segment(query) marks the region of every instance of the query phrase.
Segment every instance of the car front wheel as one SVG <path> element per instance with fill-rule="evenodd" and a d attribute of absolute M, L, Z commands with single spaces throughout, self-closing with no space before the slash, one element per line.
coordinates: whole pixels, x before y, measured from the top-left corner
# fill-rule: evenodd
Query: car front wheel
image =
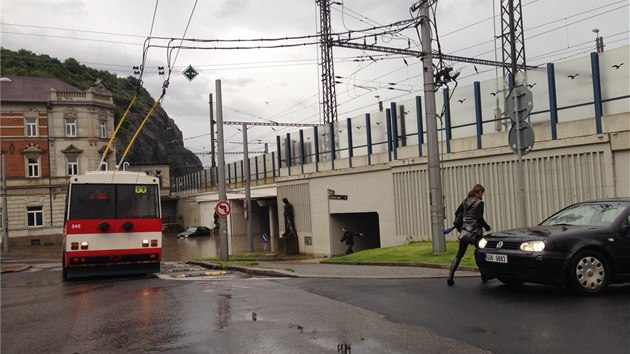
<path fill-rule="evenodd" d="M 586 295 L 594 295 L 606 288 L 609 282 L 610 274 L 607 262 L 604 256 L 598 252 L 590 250 L 580 252 L 572 259 L 568 282 L 571 288 L 578 293 Z"/>

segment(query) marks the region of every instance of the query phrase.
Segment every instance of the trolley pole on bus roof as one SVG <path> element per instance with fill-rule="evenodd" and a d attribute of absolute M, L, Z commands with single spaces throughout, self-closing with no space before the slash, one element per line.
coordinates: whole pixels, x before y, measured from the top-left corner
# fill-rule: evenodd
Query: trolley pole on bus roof
<path fill-rule="evenodd" d="M 219 200 L 222 201 L 227 201 L 225 178 L 225 167 L 224 144 L 223 119 L 222 106 L 221 80 L 215 80 L 216 98 L 217 137 L 218 167 L 218 178 Z M 227 225 L 227 216 L 219 216 L 219 230 L 220 252 L 220 259 L 223 261 L 229 261 L 228 248 Z"/>

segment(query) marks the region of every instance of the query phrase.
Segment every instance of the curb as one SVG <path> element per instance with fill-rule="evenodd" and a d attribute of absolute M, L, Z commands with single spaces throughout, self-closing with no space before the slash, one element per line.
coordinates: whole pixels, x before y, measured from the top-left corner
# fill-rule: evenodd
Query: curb
<path fill-rule="evenodd" d="M 191 264 L 200 266 L 206 268 L 211 269 L 226 269 L 240 272 L 253 275 L 271 276 L 278 277 L 302 277 L 301 275 L 291 272 L 277 269 L 261 268 L 248 267 L 232 265 L 228 265 L 226 268 L 222 268 L 220 264 L 203 262 L 190 261 L 186 264 Z"/>
<path fill-rule="evenodd" d="M 345 262 L 331 261 L 327 261 L 322 263 L 325 264 L 351 265 L 386 266 L 412 267 L 434 268 L 437 269 L 450 269 L 450 265 L 441 264 L 423 263 L 415 263 L 411 262 L 405 263 L 399 263 L 377 262 Z M 456 269 L 461 270 L 475 272 L 479 272 L 479 268 L 472 266 L 460 266 Z"/>
<path fill-rule="evenodd" d="M 201 266 L 205 268 L 222 270 L 227 269 L 253 275 L 271 276 L 278 277 L 308 278 L 317 277 L 325 277 L 321 276 L 301 275 L 296 273 L 280 269 L 261 268 L 230 265 L 223 269 L 220 264 L 205 262 L 189 261 L 185 263 Z M 440 269 L 450 269 L 449 265 L 417 263 L 399 263 L 365 262 L 326 262 L 323 264 L 352 265 L 390 266 L 413 267 L 418 267 Z M 465 267 L 459 266 L 458 270 L 474 272 L 479 272 L 478 267 L 464 266 Z"/>
<path fill-rule="evenodd" d="M 0 266 L 0 273 L 16 272 L 20 272 L 28 269 L 32 267 L 30 265 L 22 264 L 14 264 L 12 265 L 4 265 Z"/>

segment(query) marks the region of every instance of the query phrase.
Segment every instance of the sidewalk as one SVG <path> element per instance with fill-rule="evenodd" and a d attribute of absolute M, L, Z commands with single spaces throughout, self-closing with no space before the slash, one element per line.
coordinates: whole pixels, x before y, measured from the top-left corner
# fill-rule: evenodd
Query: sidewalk
<path fill-rule="evenodd" d="M 283 277 L 320 278 L 348 278 L 381 279 L 428 278 L 443 278 L 448 276 L 449 269 L 448 265 L 395 263 L 380 263 L 358 264 L 336 263 L 319 263 L 327 258 L 300 258 L 287 260 L 265 260 L 255 261 L 257 266 L 228 265 L 227 269 L 259 276 Z M 43 246 L 38 248 L 11 249 L 8 255 L 3 255 L 0 265 L 0 273 L 25 271 L 31 267 L 27 262 L 44 259 L 48 261 L 61 261 L 61 253 L 58 247 L 51 247 Z M 460 266 L 456 274 L 458 276 L 479 276 L 478 270 L 473 267 L 466 267 Z M 188 263 L 202 266 L 211 269 L 221 269 L 219 264 L 209 262 L 189 261 Z"/>
<path fill-rule="evenodd" d="M 61 266 L 61 260 L 62 254 L 60 246 L 33 246 L 29 247 L 10 247 L 8 254 L 2 253 L 0 265 L 0 273 L 15 272 L 23 271 L 32 267 L 28 262 L 38 261 L 42 260 L 58 262 Z"/>
<path fill-rule="evenodd" d="M 250 266 L 228 265 L 227 269 L 254 275 L 265 276 L 311 278 L 351 278 L 374 279 L 395 279 L 418 278 L 444 278 L 448 276 L 449 268 L 435 265 L 418 265 L 388 264 L 384 265 L 366 264 L 360 264 L 320 263 L 321 259 L 305 259 L 303 260 L 269 261 L 259 261 L 257 266 Z M 456 273 L 458 277 L 465 276 L 479 276 L 478 272 L 472 267 L 461 267 Z M 207 262 L 187 262 L 213 269 L 219 269 L 220 265 Z"/>

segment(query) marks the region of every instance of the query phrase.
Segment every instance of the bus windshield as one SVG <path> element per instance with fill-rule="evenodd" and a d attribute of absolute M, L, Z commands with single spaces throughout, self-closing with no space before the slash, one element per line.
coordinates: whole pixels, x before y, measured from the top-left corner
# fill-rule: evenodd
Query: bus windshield
<path fill-rule="evenodd" d="M 105 219 L 128 218 L 159 218 L 159 194 L 157 185 L 120 184 L 116 185 L 108 184 L 74 184 L 71 188 L 71 197 L 69 215 L 69 219 Z"/>

